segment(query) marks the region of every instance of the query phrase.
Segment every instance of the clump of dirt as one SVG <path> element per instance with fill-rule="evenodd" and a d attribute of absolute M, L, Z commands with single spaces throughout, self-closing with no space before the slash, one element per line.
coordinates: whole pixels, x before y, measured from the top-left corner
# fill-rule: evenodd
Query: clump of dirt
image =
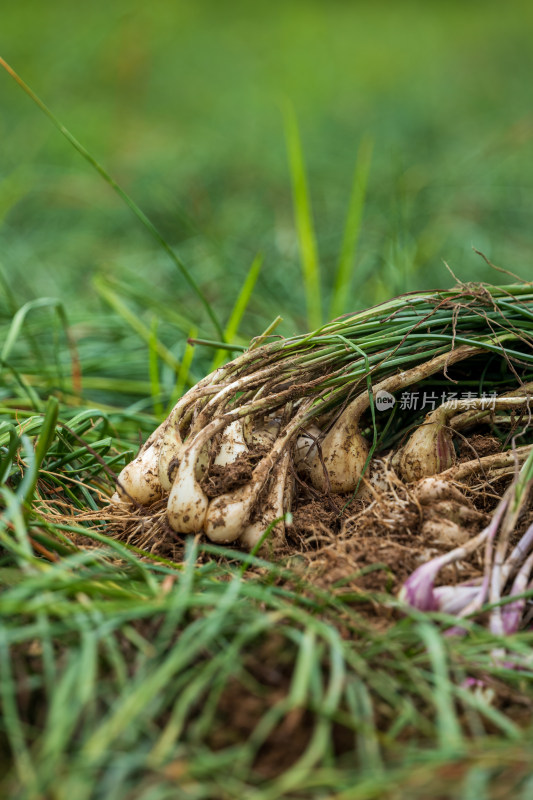
<path fill-rule="evenodd" d="M 287 542 L 292 549 L 305 550 L 320 542 L 324 537 L 330 538 L 331 534 L 337 534 L 340 530 L 340 517 L 334 509 L 326 505 L 323 500 L 313 499 L 305 499 L 300 497 L 292 511 L 293 521 L 287 529 Z"/>
<path fill-rule="evenodd" d="M 252 478 L 253 471 L 258 462 L 268 453 L 268 447 L 260 445 L 238 455 L 234 462 L 222 466 L 211 462 L 200 483 L 203 490 L 209 498 L 215 497 L 235 490 L 249 482 Z"/>
<path fill-rule="evenodd" d="M 477 457 L 481 458 L 487 455 L 491 455 L 500 452 L 501 448 L 501 441 L 495 436 L 487 434 L 475 434 L 461 439 L 459 444 L 460 452 L 460 456 L 459 460 L 462 462 L 471 460 Z"/>
<path fill-rule="evenodd" d="M 213 498 L 225 493 L 230 492 L 244 485 L 250 481 L 252 477 L 253 468 L 247 453 L 242 453 L 233 463 L 223 466 L 212 464 L 206 474 L 202 479 L 200 484 L 203 490 L 209 498 Z"/>

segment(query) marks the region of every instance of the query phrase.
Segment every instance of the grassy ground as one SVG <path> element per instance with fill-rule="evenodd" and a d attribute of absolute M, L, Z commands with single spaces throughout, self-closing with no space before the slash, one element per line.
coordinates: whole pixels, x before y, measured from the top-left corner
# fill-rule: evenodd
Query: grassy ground
<path fill-rule="evenodd" d="M 387 629 L 368 621 L 374 600 L 354 589 L 358 577 L 324 592 L 299 563 L 271 564 L 190 540 L 184 563 L 142 558 L 106 535 L 105 523 L 80 523 L 65 515 L 66 506 L 97 510 L 119 470 L 182 392 L 209 371 L 220 351 L 187 345 L 188 336 L 220 340 L 220 335 L 176 264 L 111 189 L 68 144 L 4 71 L 0 74 L 0 135 L 0 324 L 1 328 L 0 439 L 0 602 L 1 794 L 18 798 L 278 798 L 531 797 L 531 673 L 493 662 L 492 653 L 502 643 L 477 626 L 461 641 L 440 635 L 447 621 L 418 614 L 397 619 L 392 595 Z M 282 316 L 277 332 L 292 333 L 313 327 L 319 319 L 377 302 L 404 290 L 452 284 L 442 259 L 464 280 L 506 281 L 470 248 L 525 278 L 530 278 L 533 123 L 529 110 L 531 6 L 524 3 L 360 3 L 93 3 L 81 10 L 60 0 L 46 6 L 30 0 L 2 11 L 2 54 L 137 202 L 188 267 L 230 341 L 241 345 Z M 505 644 L 518 660 L 530 653 L 531 633 L 520 633 Z M 93 538 L 94 548 L 81 550 L 78 528 Z M 483 678 L 484 690 L 466 689 L 466 678 Z"/>

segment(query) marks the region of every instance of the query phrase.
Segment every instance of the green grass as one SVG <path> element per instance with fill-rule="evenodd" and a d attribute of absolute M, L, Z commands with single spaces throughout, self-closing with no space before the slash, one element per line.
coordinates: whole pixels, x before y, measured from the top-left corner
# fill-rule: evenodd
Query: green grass
<path fill-rule="evenodd" d="M 497 279 L 471 248 L 480 249 L 495 263 L 528 278 L 531 246 L 530 219 L 533 142 L 528 114 L 528 82 L 533 66 L 528 34 L 533 12 L 526 2 L 485 3 L 482 21 L 477 8 L 458 3 L 386 2 L 383 9 L 372 3 L 244 3 L 174 2 L 164 18 L 140 2 L 98 0 L 82 14 L 63 0 L 43 12 L 41 3 L 30 0 L 23 7 L 11 3 L 4 11 L 2 55 L 143 210 L 187 267 L 224 326 L 253 257 L 261 250 L 265 261 L 242 332 L 249 337 L 264 329 L 279 312 L 284 318 L 283 334 L 308 328 L 284 134 L 283 101 L 293 102 L 300 129 L 323 282 L 321 286 L 324 318 L 331 307 L 358 151 L 366 136 L 374 142 L 351 288 L 344 310 L 365 307 L 404 291 L 448 286 L 450 280 L 442 258 L 464 279 Z M 4 273 L 16 277 L 18 301 L 59 294 L 78 307 L 99 308 L 89 277 L 101 271 L 168 304 L 169 297 L 212 339 L 212 327 L 182 275 L 114 193 L 52 128 L 14 82 L 3 73 L 0 169 L 1 265 Z M 165 324 L 160 333 L 166 344 L 174 334 Z"/>
<path fill-rule="evenodd" d="M 4 71 L 0 74 L 2 151 L 0 155 L 0 585 L 0 795 L 15 798 L 158 800 L 165 798 L 324 798 L 371 800 L 449 796 L 463 799 L 532 796 L 530 631 L 506 639 L 508 659 L 526 662 L 523 670 L 512 669 L 492 657 L 502 642 L 474 623 L 464 639 L 442 636 L 450 620 L 414 612 L 380 630 L 368 621 L 373 600 L 356 589 L 357 579 L 322 591 L 297 561 L 277 564 L 190 539 L 176 559 L 144 556 L 106 535 L 106 523 L 60 516 L 66 508 L 97 511 L 118 472 L 179 396 L 229 354 L 220 345 L 245 346 L 251 336 L 300 333 L 327 317 L 374 304 L 402 291 L 450 285 L 443 257 L 462 279 L 509 283 L 470 250 L 474 246 L 523 278 L 531 278 L 532 123 L 527 114 L 532 59 L 529 38 L 532 9 L 527 3 L 498 4 L 418 3 L 172 4 L 164 15 L 145 3 L 97 2 L 82 11 L 62 0 L 46 7 L 32 0 L 3 10 L 3 56 L 83 144 L 74 152 Z M 496 698 L 464 688 L 464 679 L 481 678 Z M 78 533 L 92 538 L 93 547 L 80 550 Z M 189 338 L 211 340 L 212 347 L 192 347 Z M 109 187 L 125 186 L 121 201 Z"/>
<path fill-rule="evenodd" d="M 95 505 L 90 486 L 109 486 L 102 464 L 116 465 L 113 437 L 104 437 L 108 420 L 92 411 L 78 413 L 65 427 L 55 421 L 57 406 L 52 398 L 44 415 L 28 417 L 20 444 L 25 476 L 18 482 L 21 462 L 12 446 L 7 454 L 9 479 L 4 481 L 0 614 L 0 681 L 3 715 L 2 737 L 5 756 L 11 748 L 15 768 L 3 781 L 4 792 L 13 797 L 171 797 L 177 789 L 192 797 L 322 797 L 325 791 L 339 797 L 396 797 L 402 788 L 424 798 L 432 770 L 449 765 L 462 797 L 468 798 L 471 784 L 496 776 L 509 761 L 518 765 L 515 796 L 527 798 L 527 736 L 514 719 L 526 697 L 531 670 L 516 671 L 492 660 L 497 639 L 475 624 L 463 640 L 439 635 L 449 620 L 412 613 L 381 633 L 361 614 L 371 599 L 345 585 L 324 592 L 297 569 L 188 539 L 181 564 L 156 557 L 144 560 L 118 542 L 107 539 L 102 525 L 51 524 L 48 520 L 53 504 L 66 496 L 79 508 Z M 507 700 L 504 707 L 462 687 L 465 678 L 480 676 Z M 505 640 L 508 659 L 529 660 L 532 637 L 528 632 Z M 77 529 L 94 540 L 95 549 L 80 550 L 68 539 Z M 278 775 L 268 775 L 292 746 L 299 757 Z M 240 563 L 260 566 L 263 573 L 244 580 Z M 41 470 L 38 495 L 28 511 L 38 466 Z M 295 745 L 289 732 L 295 720 L 300 741 Z M 36 438 L 36 450 L 27 446 L 28 436 Z M 491 762 L 486 749 L 502 754 Z M 7 431 L 1 430 L 2 443 L 11 441 Z"/>

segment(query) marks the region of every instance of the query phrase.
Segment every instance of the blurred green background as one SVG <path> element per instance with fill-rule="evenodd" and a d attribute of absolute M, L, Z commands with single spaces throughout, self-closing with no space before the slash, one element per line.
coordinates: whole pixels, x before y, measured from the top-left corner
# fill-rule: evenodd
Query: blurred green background
<path fill-rule="evenodd" d="M 533 119 L 531 80 L 533 73 L 533 4 L 523 2 L 356 2 L 297 0 L 287 2 L 94 0 L 91 4 L 27 1 L 2 5 L 1 54 L 138 203 L 189 267 L 224 325 L 256 253 L 264 253 L 263 267 L 240 327 L 238 342 L 260 333 L 279 313 L 285 319 L 278 331 L 288 335 L 308 328 L 284 130 L 283 104 L 292 102 L 299 122 L 321 264 L 323 313 L 325 317 L 342 240 L 358 148 L 365 136 L 373 140 L 373 153 L 351 288 L 346 295 L 346 312 L 412 289 L 447 287 L 453 282 L 442 260 L 463 280 L 511 281 L 488 266 L 471 248 L 478 248 L 493 262 L 527 279 L 532 277 Z M 192 324 L 200 335 L 213 337 L 212 325 L 176 268 L 105 182 L 89 167 L 6 73 L 0 70 L 0 268 L 4 279 L 0 311 L 4 321 L 24 302 L 46 294 L 63 300 L 81 348 L 85 376 L 102 369 L 103 346 L 122 348 L 117 376 L 147 378 L 147 361 L 134 359 L 147 344 L 114 312 L 93 284 L 94 275 L 105 275 L 132 312 L 149 327 L 179 360 Z M 189 383 L 199 377 L 211 362 L 212 353 L 196 355 Z M 183 316 L 181 327 L 170 312 Z"/>

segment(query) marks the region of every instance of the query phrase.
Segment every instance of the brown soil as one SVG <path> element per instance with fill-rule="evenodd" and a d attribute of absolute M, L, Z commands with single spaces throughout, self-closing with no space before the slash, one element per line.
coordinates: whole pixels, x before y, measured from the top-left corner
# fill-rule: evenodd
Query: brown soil
<path fill-rule="evenodd" d="M 212 465 L 207 473 L 201 481 L 202 488 L 209 498 L 216 497 L 227 492 L 230 492 L 246 484 L 251 480 L 253 468 L 247 454 L 243 454 L 237 458 L 235 462 L 226 466 Z"/>
<path fill-rule="evenodd" d="M 464 482 L 452 484 L 450 496 L 429 501 L 418 495 L 416 484 L 403 484 L 385 457 L 375 459 L 358 497 L 320 494 L 296 475 L 296 489 L 292 504 L 292 524 L 286 526 L 286 537 L 272 536 L 261 555 L 289 565 L 294 572 L 312 584 L 332 592 L 357 594 L 362 608 L 381 626 L 393 613 L 387 609 L 386 597 L 395 597 L 407 577 L 421 564 L 462 544 L 484 527 L 512 477 L 513 469 L 492 480 L 479 472 Z M 161 499 L 149 507 L 109 508 L 91 515 L 109 530 L 110 525 L 116 537 L 150 552 L 179 562 L 183 558 L 186 538 L 171 530 L 166 517 L 166 499 Z M 201 484 L 210 498 L 231 491 L 250 480 L 254 468 L 266 450 L 259 447 L 255 452 L 241 456 L 230 466 L 221 467 L 211 464 Z M 459 440 L 459 462 L 470 461 L 499 452 L 502 443 L 488 433 L 476 433 Z M 483 571 L 483 548 L 460 565 L 442 571 L 438 582 L 449 583 L 480 577 Z M 513 540 L 517 540 L 533 520 L 531 501 L 517 527 Z M 266 494 L 260 502 L 263 511 Z"/>
<path fill-rule="evenodd" d="M 460 461 L 468 461 L 474 458 L 494 454 L 500 452 L 501 446 L 501 442 L 494 436 L 486 434 L 474 434 L 473 436 L 465 437 L 460 440 Z"/>
<path fill-rule="evenodd" d="M 267 448 L 263 446 L 258 446 L 249 452 L 240 454 L 233 463 L 224 466 L 220 466 L 215 464 L 210 464 L 209 467 L 200 484 L 202 488 L 209 498 L 215 497 L 225 493 L 230 492 L 248 483 L 251 479 L 253 470 L 262 457 L 267 454 Z"/>

